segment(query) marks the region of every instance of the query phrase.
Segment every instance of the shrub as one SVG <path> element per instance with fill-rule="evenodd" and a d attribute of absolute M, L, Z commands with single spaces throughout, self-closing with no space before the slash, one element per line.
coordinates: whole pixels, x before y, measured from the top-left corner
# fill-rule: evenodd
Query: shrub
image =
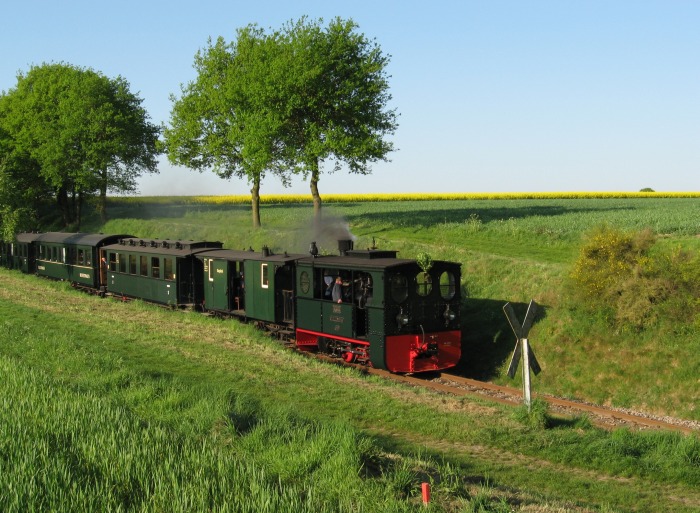
<path fill-rule="evenodd" d="M 700 257 L 687 251 L 677 250 L 670 252 L 655 248 L 656 236 L 648 229 L 631 234 L 605 225 L 594 230 L 584 242 L 570 276 L 574 283 L 574 292 L 583 302 L 587 308 L 601 312 L 605 318 L 619 327 L 639 330 L 656 324 L 662 318 L 691 325 L 700 319 L 697 313 L 700 305 Z"/>

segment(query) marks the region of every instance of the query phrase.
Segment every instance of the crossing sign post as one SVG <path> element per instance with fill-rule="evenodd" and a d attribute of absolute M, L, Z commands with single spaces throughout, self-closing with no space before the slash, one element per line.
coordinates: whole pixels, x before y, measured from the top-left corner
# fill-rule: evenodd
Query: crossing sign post
<path fill-rule="evenodd" d="M 523 360 L 523 394 L 524 400 L 529 412 L 531 408 L 531 394 L 530 369 L 536 376 L 542 370 L 529 344 L 528 335 L 537 312 L 537 305 L 534 300 L 531 300 L 524 319 L 521 326 L 510 303 L 506 303 L 503 308 L 506 316 L 516 336 L 516 345 L 508 369 L 508 375 L 512 378 L 514 378 L 521 356 Z"/>

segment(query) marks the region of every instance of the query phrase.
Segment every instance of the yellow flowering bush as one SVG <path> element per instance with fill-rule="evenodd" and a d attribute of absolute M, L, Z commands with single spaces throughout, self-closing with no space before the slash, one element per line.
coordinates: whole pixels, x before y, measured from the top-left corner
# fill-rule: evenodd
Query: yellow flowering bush
<path fill-rule="evenodd" d="M 608 313 L 612 323 L 622 328 L 642 329 L 655 323 L 661 318 L 692 324 L 700 321 L 697 307 L 700 303 L 700 258 L 691 252 L 678 250 L 669 252 L 654 248 L 655 237 L 650 230 L 628 233 L 604 225 L 592 233 L 582 247 L 571 273 L 571 277 L 589 308 Z"/>

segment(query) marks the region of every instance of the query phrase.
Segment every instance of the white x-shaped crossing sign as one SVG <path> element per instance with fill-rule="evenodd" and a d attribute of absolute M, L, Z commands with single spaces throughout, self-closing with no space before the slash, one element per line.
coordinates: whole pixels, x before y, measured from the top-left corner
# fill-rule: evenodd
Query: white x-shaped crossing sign
<path fill-rule="evenodd" d="M 536 376 L 541 370 L 540 366 L 528 342 L 528 335 L 535 317 L 537 309 L 537 305 L 533 299 L 529 305 L 522 326 L 518 321 L 512 306 L 508 302 L 504 307 L 504 311 L 509 322 L 517 338 L 515 348 L 508 369 L 508 375 L 512 378 L 514 378 L 521 356 L 523 359 L 523 397 L 529 412 L 531 408 L 531 394 L 530 371 L 531 369 Z"/>
<path fill-rule="evenodd" d="M 531 328 L 537 312 L 537 305 L 533 299 L 529 305 L 522 325 L 520 324 L 510 303 L 503 306 L 504 312 L 516 336 L 516 345 L 510 363 L 508 370 L 508 375 L 513 379 L 522 354 L 523 344 L 523 340 L 527 340 L 529 332 Z M 535 375 L 541 373 L 541 368 L 531 348 L 528 343 L 529 366 Z"/>

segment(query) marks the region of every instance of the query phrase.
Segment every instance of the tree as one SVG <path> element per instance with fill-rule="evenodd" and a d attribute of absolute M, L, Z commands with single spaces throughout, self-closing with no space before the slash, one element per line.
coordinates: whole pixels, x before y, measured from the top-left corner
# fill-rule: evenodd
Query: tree
<path fill-rule="evenodd" d="M 11 241 L 18 231 L 36 229 L 36 220 L 43 198 L 47 192 L 47 188 L 40 176 L 38 165 L 26 155 L 16 153 L 12 139 L 7 132 L 0 127 L 0 240 Z M 4 97 L 0 97 L 0 124 L 3 117 L 6 104 Z"/>
<path fill-rule="evenodd" d="M 376 43 L 355 32 L 355 22 L 336 19 L 324 30 L 318 22 L 310 22 L 303 18 L 295 23 L 289 23 L 281 30 L 268 34 L 254 24 L 238 30 L 236 42 L 228 44 L 221 38 L 195 55 L 196 79 L 181 88 L 181 99 L 172 98 L 171 127 L 164 130 L 169 161 L 201 171 L 211 168 L 224 179 L 234 176 L 247 179 L 252 185 L 253 226 L 260 227 L 259 204 L 260 182 L 266 172 L 274 172 L 287 185 L 291 174 L 301 174 L 310 181 L 316 216 L 320 215 L 321 203 L 318 184 L 323 162 L 335 158 L 334 172 L 346 164 L 350 172 L 363 174 L 370 173 L 369 163 L 385 159 L 394 146 L 383 139 L 397 128 L 395 110 L 385 110 L 390 97 L 385 69 L 388 62 Z"/>
<path fill-rule="evenodd" d="M 387 160 L 387 154 L 393 150 L 393 144 L 384 137 L 393 134 L 398 126 L 396 111 L 385 108 L 391 99 L 386 71 L 389 58 L 383 54 L 377 43 L 356 32 L 358 26 L 351 20 L 334 19 L 325 30 L 321 26 L 322 20 L 312 22 L 303 17 L 298 23 L 286 25 L 284 32 L 288 56 L 288 88 L 284 92 L 288 118 L 285 133 L 285 147 L 288 152 L 286 161 L 294 163 L 296 170 L 309 178 L 316 218 L 320 216 L 321 200 L 318 188 L 322 163 L 331 157 L 335 159 L 333 171 L 339 170 L 344 163 L 351 173 L 366 174 L 370 173 L 370 164 L 379 160 Z"/>
<path fill-rule="evenodd" d="M 260 184 L 265 172 L 270 171 L 277 173 L 285 180 L 282 162 L 281 128 L 283 124 L 283 111 L 277 110 L 270 98 L 270 90 L 274 89 L 284 71 L 279 68 L 278 34 L 267 35 L 255 25 L 250 25 L 237 31 L 237 40 L 228 44 L 219 37 L 214 44 L 210 39 L 206 48 L 195 55 L 196 79 L 181 88 L 182 98 L 170 97 L 173 104 L 169 128 L 164 129 L 165 145 L 170 162 L 192 168 L 201 172 L 210 168 L 222 178 L 244 177 L 252 184 L 251 195 L 254 228 L 260 226 L 259 198 Z"/>
<path fill-rule="evenodd" d="M 12 139 L 15 153 L 25 155 L 39 166 L 41 176 L 54 192 L 65 225 L 80 224 L 82 206 L 86 197 L 99 194 L 99 210 L 105 218 L 106 191 L 127 192 L 135 190 L 136 178 L 143 172 L 157 172 L 157 141 L 160 129 L 151 123 L 139 97 L 129 91 L 129 83 L 121 77 L 110 79 L 97 72 L 61 63 L 35 66 L 25 75 L 18 75 L 17 86 L 5 95 L 6 107 L 2 121 L 3 127 Z"/>

